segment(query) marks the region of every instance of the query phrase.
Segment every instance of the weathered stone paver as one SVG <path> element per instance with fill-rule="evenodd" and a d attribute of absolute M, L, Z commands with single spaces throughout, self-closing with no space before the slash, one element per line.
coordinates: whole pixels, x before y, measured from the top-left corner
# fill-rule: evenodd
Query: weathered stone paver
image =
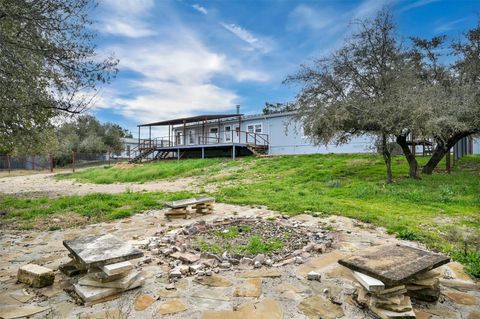
<path fill-rule="evenodd" d="M 214 274 L 210 276 L 205 276 L 196 278 L 195 282 L 196 282 L 203 285 L 213 287 L 229 287 L 233 284 L 230 280 L 223 276 Z"/>
<path fill-rule="evenodd" d="M 342 309 L 339 305 L 334 304 L 322 296 L 320 295 L 314 295 L 309 297 L 308 297 L 301 301 L 298 307 L 308 318 L 316 319 L 318 318 L 333 319 L 343 317 L 344 313 Z"/>
<path fill-rule="evenodd" d="M 201 318 L 204 319 L 243 319 L 247 318 L 256 319 L 283 319 L 283 311 L 281 307 L 277 301 L 268 298 L 254 304 L 252 303 L 248 303 L 241 306 L 236 310 L 208 311 L 204 312 Z"/>
<path fill-rule="evenodd" d="M 261 295 L 262 289 L 262 280 L 259 278 L 250 278 L 246 280 L 245 281 L 245 282 L 236 287 L 234 291 L 234 297 L 253 297 L 257 298 Z"/>
<path fill-rule="evenodd" d="M 134 310 L 137 311 L 142 311 L 146 309 L 154 303 L 156 299 L 153 297 L 147 294 L 142 294 L 135 299 L 134 304 Z"/>
<path fill-rule="evenodd" d="M 303 264 L 286 264 L 280 267 L 264 267 L 257 269 L 222 269 L 210 276 L 200 276 L 200 282 L 193 276 L 181 278 L 172 286 L 168 280 L 169 263 L 143 248 L 157 232 L 190 224 L 193 220 L 173 220 L 167 223 L 163 217 L 163 211 L 158 210 L 133 216 L 127 219 L 52 232 L 16 231 L 4 230 L 0 238 L 0 318 L 6 309 L 19 311 L 25 307 L 44 307 L 42 312 L 35 314 L 31 318 L 49 317 L 49 308 L 56 311 L 51 317 L 68 318 L 135 318 L 143 319 L 156 318 L 184 319 L 217 318 L 303 319 L 329 309 L 322 319 L 334 314 L 341 316 L 338 306 L 343 310 L 343 319 L 373 319 L 373 315 L 358 307 L 352 300 L 355 287 L 350 270 L 338 264 L 338 260 L 352 253 L 374 245 L 404 243 L 387 234 L 381 229 L 375 229 L 344 217 L 315 218 L 308 215 L 297 216 L 292 220 L 318 226 L 320 221 L 338 230 L 335 234 L 336 241 L 333 247 L 323 254 L 306 257 Z M 69 259 L 61 241 L 91 235 L 102 235 L 107 233 L 113 235 L 143 252 L 150 260 L 145 264 L 142 259 L 133 261 L 135 269 L 141 270 L 145 283 L 137 289 L 120 294 L 117 299 L 86 307 L 78 305 L 63 289 L 71 287 L 70 279 L 58 271 L 58 266 Z M 442 277 L 440 283 L 443 303 L 414 304 L 418 319 L 462 318 L 477 319 L 480 296 L 480 286 L 466 275 L 459 264 L 451 263 L 441 267 Z M 55 283 L 51 286 L 35 290 L 15 281 L 18 267 L 33 262 L 55 271 Z M 262 207 L 245 207 L 216 203 L 215 214 L 200 217 L 208 222 L 223 216 L 253 216 L 270 217 L 277 214 Z M 142 295 L 150 295 L 155 301 L 142 310 L 134 310 L 135 298 Z M 306 274 L 311 271 L 318 272 L 321 276 L 320 281 L 307 281 Z M 261 287 L 260 294 L 253 287 Z M 104 315 L 107 310 L 111 312 L 109 316 Z"/>
<path fill-rule="evenodd" d="M 188 309 L 187 304 L 186 306 L 185 302 L 180 299 L 171 299 L 160 304 L 158 309 L 158 313 L 162 315 L 173 314 L 177 313 L 182 312 Z"/>

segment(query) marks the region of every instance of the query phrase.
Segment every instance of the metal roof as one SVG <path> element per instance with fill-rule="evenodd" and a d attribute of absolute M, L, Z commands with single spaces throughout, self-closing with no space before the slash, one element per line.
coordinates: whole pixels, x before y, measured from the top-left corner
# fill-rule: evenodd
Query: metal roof
<path fill-rule="evenodd" d="M 170 120 L 156 122 L 138 125 L 138 127 L 153 126 L 158 126 L 173 125 L 190 123 L 204 121 L 236 117 L 243 116 L 243 114 L 239 114 L 235 113 L 236 114 L 213 114 L 201 115 L 183 118 L 174 119 Z"/>

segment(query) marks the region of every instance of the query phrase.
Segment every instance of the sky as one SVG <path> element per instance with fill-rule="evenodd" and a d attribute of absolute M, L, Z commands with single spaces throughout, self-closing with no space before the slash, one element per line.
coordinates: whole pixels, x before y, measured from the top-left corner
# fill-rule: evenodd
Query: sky
<path fill-rule="evenodd" d="M 352 31 L 354 20 L 371 17 L 385 5 L 392 8 L 400 37 L 407 43 L 410 36 L 428 38 L 445 33 L 450 39 L 458 39 L 463 31 L 473 27 L 480 17 L 480 0 L 351 0 L 283 1 L 224 0 L 220 1 L 180 0 L 99 0 L 99 5 L 92 13 L 98 35 L 95 40 L 99 55 L 112 55 L 119 59 L 117 77 L 109 84 L 103 86 L 94 106 L 90 111 L 103 122 L 115 122 L 130 130 L 136 137 L 138 124 L 202 114 L 235 113 L 236 104 L 240 105 L 242 113 L 251 114 L 260 113 L 266 102 L 272 103 L 293 101 L 299 87 L 282 84 L 283 80 L 298 69 L 301 64 L 307 64 L 316 58 L 327 55 L 341 46 L 344 40 Z M 157 135 L 164 132 L 156 130 Z"/>

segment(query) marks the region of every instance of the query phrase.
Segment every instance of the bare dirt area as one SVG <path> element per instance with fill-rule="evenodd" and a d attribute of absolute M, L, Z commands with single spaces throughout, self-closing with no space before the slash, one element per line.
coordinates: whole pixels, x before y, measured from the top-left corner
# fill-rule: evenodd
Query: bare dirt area
<path fill-rule="evenodd" d="M 0 317 L 14 318 L 15 314 L 35 313 L 31 318 L 158 318 L 168 314 L 168 318 L 267 318 L 271 319 L 292 318 L 346 318 L 351 319 L 376 318 L 369 310 L 356 302 L 356 292 L 359 286 L 349 269 L 338 264 L 338 260 L 369 247 L 384 244 L 399 244 L 422 248 L 419 243 L 399 240 L 388 234 L 382 229 L 344 217 L 300 215 L 289 218 L 280 213 L 263 208 L 216 203 L 212 214 L 186 219 L 166 220 L 165 215 L 166 210 L 153 210 L 120 220 L 53 231 L 25 231 L 5 230 L 0 237 Z M 160 251 L 173 248 L 162 239 L 196 223 L 220 223 L 226 219 L 250 218 L 271 221 L 275 219 L 300 227 L 308 227 L 333 239 L 328 249 L 318 253 L 301 252 L 301 262 L 285 262 L 257 267 L 251 265 L 222 267 L 221 264 L 214 266 L 212 275 L 183 273 L 172 281 L 172 267 L 188 268 L 193 264 L 179 264 Z M 59 266 L 70 260 L 67 249 L 62 245 L 62 241 L 92 235 L 111 234 L 141 250 L 145 255 L 133 261 L 136 270 L 140 271 L 145 280 L 142 286 L 122 293 L 114 299 L 88 306 L 80 304 L 70 292 L 73 284 L 77 283 L 81 276 L 68 277 L 59 271 Z M 441 298 L 435 302 L 411 301 L 417 318 L 478 318 L 478 306 L 480 302 L 480 286 L 464 273 L 460 264 L 452 262 L 439 268 L 441 275 L 440 284 Z M 55 280 L 53 285 L 45 288 L 33 288 L 17 282 L 17 268 L 29 263 L 35 263 L 55 270 Z M 313 271 L 320 275 L 318 280 L 308 280 L 308 274 Z M 153 243 L 165 243 L 164 247 L 150 247 Z"/>
<path fill-rule="evenodd" d="M 84 183 L 73 180 L 58 180 L 54 177 L 56 173 L 38 173 L 34 174 L 6 177 L 0 178 L 0 194 L 30 197 L 46 196 L 53 197 L 69 195 L 84 195 L 92 193 L 120 193 L 128 191 L 138 192 L 145 191 L 153 192 L 158 191 L 166 192 L 189 191 L 195 192 L 197 179 L 193 178 L 185 178 L 174 180 L 164 180 L 152 182 L 147 182 L 142 184 L 138 183 L 92 184 L 94 183 Z"/>

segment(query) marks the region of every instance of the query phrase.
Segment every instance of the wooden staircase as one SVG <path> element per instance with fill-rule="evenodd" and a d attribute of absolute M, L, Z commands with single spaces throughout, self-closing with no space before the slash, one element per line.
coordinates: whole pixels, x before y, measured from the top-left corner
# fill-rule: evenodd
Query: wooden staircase
<path fill-rule="evenodd" d="M 268 145 L 262 145 L 256 144 L 258 145 L 252 144 L 247 144 L 247 147 L 254 155 L 259 156 L 265 155 L 268 154 Z"/>
<path fill-rule="evenodd" d="M 141 150 L 139 154 L 133 158 L 129 160 L 129 163 L 138 163 L 142 162 L 145 158 L 152 154 L 155 150 L 154 148 L 149 148 Z"/>

